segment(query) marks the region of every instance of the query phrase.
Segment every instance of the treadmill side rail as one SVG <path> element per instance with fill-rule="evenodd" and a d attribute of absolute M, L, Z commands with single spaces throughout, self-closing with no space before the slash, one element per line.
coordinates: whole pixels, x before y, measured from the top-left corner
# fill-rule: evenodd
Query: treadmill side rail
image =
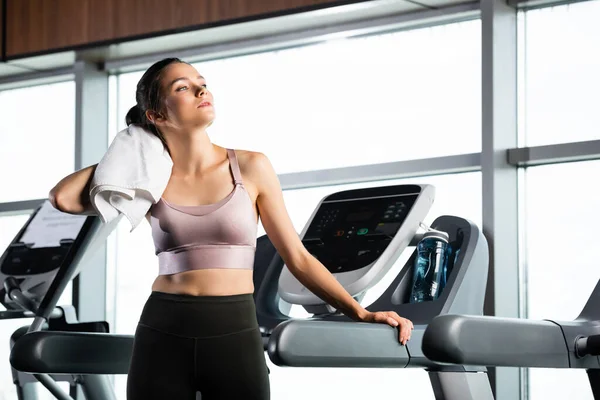
<path fill-rule="evenodd" d="M 98 333 L 65 332 L 49 331 L 38 331 L 26 334 L 16 341 L 11 351 L 10 362 L 15 369 L 23 372 L 49 374 L 127 374 L 133 347 L 133 336 Z"/>
<path fill-rule="evenodd" d="M 423 352 L 427 358 L 441 362 L 473 365 L 492 366 L 508 366 L 550 368 L 569 368 L 569 356 L 566 350 L 565 340 L 561 328 L 557 325 L 549 321 L 539 321 L 497 317 L 454 315 L 449 314 L 436 317 L 428 326 L 423 339 Z"/>
<path fill-rule="evenodd" d="M 269 356 L 274 363 L 281 366 L 312 367 L 344 367 L 383 368 L 387 367 L 398 368 L 403 368 L 407 366 L 409 361 L 409 355 L 406 347 L 401 345 L 398 340 L 398 330 L 383 324 L 352 322 L 315 321 L 307 320 L 289 320 L 279 325 L 273 332 L 269 340 L 268 347 Z"/>

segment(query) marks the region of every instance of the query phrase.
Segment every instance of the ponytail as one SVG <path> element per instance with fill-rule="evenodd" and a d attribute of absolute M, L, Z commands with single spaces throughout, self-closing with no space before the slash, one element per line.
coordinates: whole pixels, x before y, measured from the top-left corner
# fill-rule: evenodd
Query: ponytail
<path fill-rule="evenodd" d="M 125 119 L 127 126 L 134 124 L 139 125 L 146 125 L 147 123 L 145 116 L 146 115 L 142 116 L 142 112 L 139 106 L 137 104 L 131 108 L 128 112 L 125 118 Z"/>

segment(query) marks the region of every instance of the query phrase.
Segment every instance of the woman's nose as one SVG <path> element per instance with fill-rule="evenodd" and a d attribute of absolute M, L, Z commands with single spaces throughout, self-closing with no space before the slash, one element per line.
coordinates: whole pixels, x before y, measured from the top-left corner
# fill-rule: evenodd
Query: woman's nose
<path fill-rule="evenodd" d="M 205 95 L 207 90 L 206 89 L 204 86 L 200 86 L 198 90 L 197 91 L 197 95 L 199 96 L 203 96 Z"/>

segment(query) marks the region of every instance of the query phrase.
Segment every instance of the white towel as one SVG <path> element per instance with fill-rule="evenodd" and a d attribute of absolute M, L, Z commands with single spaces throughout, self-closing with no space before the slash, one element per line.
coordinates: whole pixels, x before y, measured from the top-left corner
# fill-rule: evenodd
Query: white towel
<path fill-rule="evenodd" d="M 170 178 L 173 164 L 168 152 L 160 139 L 140 126 L 132 125 L 118 133 L 97 167 L 91 183 L 90 194 L 91 203 L 104 223 L 110 222 L 120 214 L 124 214 L 132 225 L 132 232 L 144 218 L 150 207 L 159 200 L 164 192 Z"/>

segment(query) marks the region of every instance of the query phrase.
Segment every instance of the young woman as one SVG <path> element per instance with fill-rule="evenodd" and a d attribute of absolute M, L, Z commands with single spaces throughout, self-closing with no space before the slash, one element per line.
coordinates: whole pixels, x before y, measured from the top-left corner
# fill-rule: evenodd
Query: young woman
<path fill-rule="evenodd" d="M 127 399 L 195 399 L 195 391 L 201 391 L 203 400 L 226 399 L 269 400 L 269 377 L 254 308 L 252 271 L 259 215 L 267 234 L 290 270 L 309 290 L 354 320 L 365 322 L 384 323 L 399 328 L 399 340 L 404 345 L 410 338 L 413 323 L 393 312 L 368 312 L 351 297 L 324 266 L 305 249 L 296 232 L 287 213 L 278 179 L 267 157 L 259 152 L 228 149 L 212 144 L 206 130 L 215 119 L 214 100 L 205 80 L 191 65 L 174 58 L 158 61 L 146 71 L 137 85 L 136 104 L 126 116 L 127 125 L 138 124 L 160 138 L 169 152 L 173 162 L 171 177 L 160 201 L 153 205 L 148 214 L 159 263 L 159 274 L 152 287 L 152 292 L 144 307 L 135 335 L 133 355 L 128 378 Z M 49 192 L 52 205 L 64 212 L 78 214 L 95 213 L 89 201 L 89 185 L 96 165 L 75 172 L 63 179 Z M 252 105 L 252 93 L 248 93 L 248 105 Z"/>

